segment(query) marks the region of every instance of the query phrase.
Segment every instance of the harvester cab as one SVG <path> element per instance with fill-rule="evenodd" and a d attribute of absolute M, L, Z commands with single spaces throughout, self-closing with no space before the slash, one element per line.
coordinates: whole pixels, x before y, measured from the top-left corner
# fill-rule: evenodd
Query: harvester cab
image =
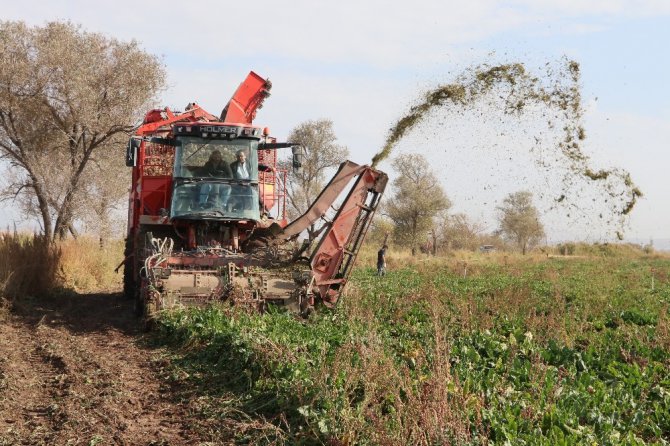
<path fill-rule="evenodd" d="M 169 215 L 171 219 L 205 220 L 210 219 L 234 221 L 245 220 L 260 220 L 260 198 L 266 198 L 259 195 L 258 140 L 235 134 L 240 130 L 245 131 L 252 135 L 257 129 L 242 129 L 233 126 L 191 125 L 174 127 L 176 142 L 173 179 L 173 192 Z M 273 208 L 273 203 L 263 203 L 264 207 Z M 221 134 L 225 137 L 207 137 Z"/>
<path fill-rule="evenodd" d="M 199 305 L 220 301 L 241 302 L 262 309 L 269 303 L 283 304 L 308 313 L 318 300 L 333 306 L 341 294 L 387 181 L 385 173 L 346 161 L 305 214 L 289 224 L 286 218 L 286 186 L 289 173 L 278 164 L 277 150 L 292 147 L 294 169 L 302 166 L 303 148 L 290 143 L 277 143 L 267 130 L 251 123 L 272 85 L 252 72 L 240 86 L 224 109 L 220 118 L 208 113 L 193 102 L 182 114 L 167 109 L 150 111 L 127 145 L 126 164 L 133 169 L 129 205 L 125 266 L 125 293 L 136 300 L 138 312 L 151 318 L 161 310 L 187 305 Z M 335 215 L 311 247 L 299 249 L 296 240 L 305 228 L 324 218 L 342 192 L 353 181 L 353 185 Z"/>

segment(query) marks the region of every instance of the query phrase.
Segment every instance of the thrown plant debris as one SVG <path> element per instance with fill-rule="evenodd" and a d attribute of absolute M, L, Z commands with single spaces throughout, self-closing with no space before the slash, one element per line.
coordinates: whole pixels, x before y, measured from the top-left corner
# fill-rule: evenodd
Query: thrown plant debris
<path fill-rule="evenodd" d="M 553 204 L 575 209 L 578 193 L 568 193 L 573 181 L 579 178 L 598 183 L 600 201 L 609 208 L 606 216 L 600 213 L 599 218 L 623 226 L 625 218 L 633 209 L 642 192 L 633 182 L 628 172 L 619 168 L 603 169 L 592 169 L 589 165 L 589 157 L 583 153 L 580 144 L 587 136 L 582 123 L 584 111 L 580 89 L 580 64 L 565 57 L 557 68 L 548 63 L 541 76 L 534 75 L 521 63 L 500 64 L 495 66 L 479 65 L 465 70 L 453 83 L 440 86 L 424 94 L 420 102 L 412 107 L 390 130 L 382 149 L 371 159 L 373 167 L 388 157 L 396 144 L 434 110 L 440 107 L 448 107 L 456 113 L 464 113 L 494 94 L 502 103 L 504 114 L 520 117 L 530 108 L 540 106 L 547 110 L 543 114 L 549 128 L 561 129 L 562 135 L 554 146 L 549 149 L 554 154 L 555 162 L 547 165 L 538 153 L 531 151 L 536 163 L 555 175 L 557 169 L 563 170 L 563 190 L 559 190 Z M 536 144 L 540 144 L 540 138 L 536 138 Z"/>

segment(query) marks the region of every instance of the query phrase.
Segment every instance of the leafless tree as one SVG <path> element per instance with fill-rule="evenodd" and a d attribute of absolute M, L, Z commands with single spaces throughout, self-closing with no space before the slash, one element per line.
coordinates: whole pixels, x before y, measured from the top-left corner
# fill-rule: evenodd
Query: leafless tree
<path fill-rule="evenodd" d="M 457 249 L 475 250 L 480 246 L 482 237 L 485 227 L 481 224 L 471 220 L 465 213 L 457 213 L 445 216 L 440 228 L 441 235 L 447 250 L 452 249 Z"/>
<path fill-rule="evenodd" d="M 400 244 L 411 248 L 413 255 L 428 235 L 428 231 L 434 227 L 434 219 L 439 213 L 448 209 L 451 204 L 435 175 L 431 170 L 428 161 L 420 154 L 405 154 L 397 157 L 393 162 L 397 175 L 393 183 L 394 194 L 387 202 L 385 208 L 387 214 L 395 224 L 394 233 L 394 239 Z"/>
<path fill-rule="evenodd" d="M 125 134 L 119 134 L 102 147 L 91 160 L 82 180 L 82 187 L 76 213 L 82 220 L 87 232 L 97 235 L 102 246 L 113 236 L 121 236 L 125 233 L 126 227 L 128 186 L 130 182 L 130 170 L 125 166 L 124 157 L 119 156 L 120 148 L 128 142 Z"/>
<path fill-rule="evenodd" d="M 75 234 L 74 224 L 93 196 L 105 192 L 109 182 L 127 184 L 125 171 L 119 171 L 109 161 L 114 151 L 121 158 L 122 149 L 111 145 L 115 138 L 130 133 L 144 110 L 148 108 L 165 82 L 165 71 L 159 59 L 143 51 L 135 41 L 123 42 L 99 34 L 86 32 L 71 23 L 52 22 L 40 27 L 30 27 L 22 22 L 0 22 L 0 156 L 7 161 L 11 171 L 3 195 L 17 200 L 27 215 L 37 217 L 47 238 L 51 240 L 55 235 L 63 239 L 69 232 Z M 111 174 L 104 176 L 99 173 L 109 170 Z"/>
<path fill-rule="evenodd" d="M 289 142 L 298 143 L 307 150 L 300 171 L 295 171 L 289 168 L 289 181 L 287 192 L 289 217 L 294 218 L 303 214 L 324 188 L 326 183 L 326 174 L 329 169 L 337 166 L 348 158 L 349 152 L 346 147 L 338 144 L 331 120 L 325 119 L 311 120 L 300 124 L 291 131 L 288 138 Z M 315 223 L 308 228 L 308 237 L 310 242 L 318 235 L 322 226 Z"/>

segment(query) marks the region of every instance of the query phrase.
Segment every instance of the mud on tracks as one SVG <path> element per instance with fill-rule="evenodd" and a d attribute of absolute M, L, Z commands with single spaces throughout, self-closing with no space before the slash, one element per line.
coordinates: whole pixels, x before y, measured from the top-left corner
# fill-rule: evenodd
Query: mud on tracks
<path fill-rule="evenodd" d="M 160 377 L 161 360 L 155 360 L 161 353 L 145 345 L 140 324 L 133 315 L 131 304 L 116 294 L 97 294 L 21 301 L 11 313 L 0 314 L 0 445 L 178 445 L 201 444 L 204 439 L 191 427 L 198 424 L 187 401 L 179 400 Z"/>

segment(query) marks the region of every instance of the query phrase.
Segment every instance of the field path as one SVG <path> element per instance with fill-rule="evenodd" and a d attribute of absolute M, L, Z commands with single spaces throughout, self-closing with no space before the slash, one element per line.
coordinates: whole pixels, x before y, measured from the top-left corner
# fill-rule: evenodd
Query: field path
<path fill-rule="evenodd" d="M 200 436 L 190 428 L 197 425 L 186 402 L 178 401 L 171 389 L 160 380 L 160 370 L 165 364 L 159 358 L 161 352 L 143 345 L 141 325 L 132 313 L 131 303 L 123 300 L 118 294 L 98 294 L 25 301 L 17 306 L 13 312 L 0 314 L 0 445 L 184 445 L 201 444 Z"/>

